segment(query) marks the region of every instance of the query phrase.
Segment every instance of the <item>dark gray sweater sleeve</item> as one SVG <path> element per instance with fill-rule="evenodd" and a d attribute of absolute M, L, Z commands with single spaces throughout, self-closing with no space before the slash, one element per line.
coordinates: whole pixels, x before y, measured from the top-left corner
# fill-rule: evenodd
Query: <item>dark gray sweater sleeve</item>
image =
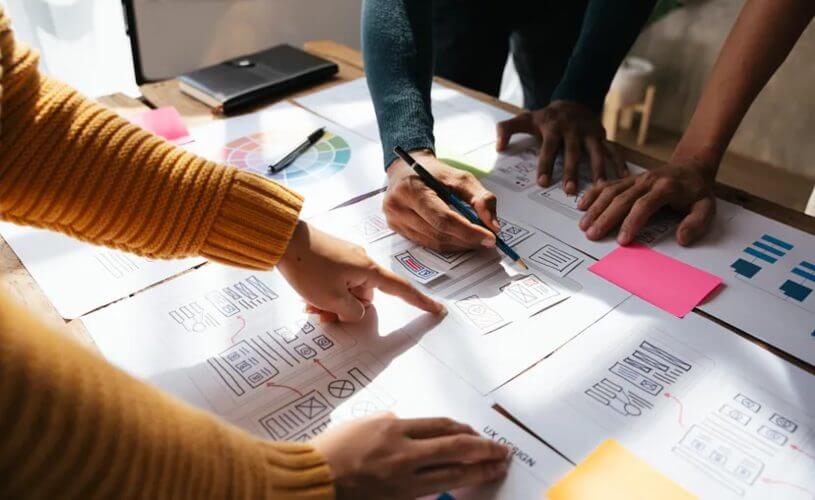
<path fill-rule="evenodd" d="M 386 168 L 396 157 L 392 149 L 398 145 L 407 151 L 434 148 L 433 123 L 430 100 L 433 71 L 432 40 L 432 0 L 364 0 L 362 15 L 362 42 L 367 82 L 375 107 Z"/>

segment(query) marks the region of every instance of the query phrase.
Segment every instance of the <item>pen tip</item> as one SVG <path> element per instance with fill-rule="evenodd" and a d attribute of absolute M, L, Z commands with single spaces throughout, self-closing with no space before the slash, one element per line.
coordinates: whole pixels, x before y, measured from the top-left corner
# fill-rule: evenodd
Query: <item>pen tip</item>
<path fill-rule="evenodd" d="M 522 258 L 519 258 L 516 262 L 520 267 L 526 270 L 530 269 L 529 268 L 528 266 Z"/>

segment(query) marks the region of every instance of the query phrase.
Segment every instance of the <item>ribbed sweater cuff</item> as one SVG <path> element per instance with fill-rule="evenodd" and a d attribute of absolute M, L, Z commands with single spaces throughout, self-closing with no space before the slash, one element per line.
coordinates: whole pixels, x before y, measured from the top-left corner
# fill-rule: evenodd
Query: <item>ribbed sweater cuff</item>
<path fill-rule="evenodd" d="M 295 229 L 304 199 L 298 194 L 281 185 L 253 174 L 240 171 L 236 174 L 201 250 L 201 254 L 209 259 L 236 266 L 260 269 L 267 269 L 274 266 L 281 258 Z"/>
<path fill-rule="evenodd" d="M 307 443 L 285 442 L 261 442 L 260 445 L 266 458 L 265 463 L 266 467 L 265 476 L 270 482 L 272 491 L 281 492 L 297 493 L 298 498 L 334 498 L 335 493 L 330 469 L 323 455 Z"/>

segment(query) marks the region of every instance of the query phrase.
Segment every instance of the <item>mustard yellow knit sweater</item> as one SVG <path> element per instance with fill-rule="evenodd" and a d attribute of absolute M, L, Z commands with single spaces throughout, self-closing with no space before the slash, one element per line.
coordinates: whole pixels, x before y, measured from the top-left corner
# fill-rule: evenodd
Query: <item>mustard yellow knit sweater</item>
<path fill-rule="evenodd" d="M 0 4 L 0 103 L 0 218 L 14 222 L 52 229 L 82 239 L 148 256 L 164 258 L 200 255 L 229 264 L 268 269 L 279 260 L 295 227 L 302 201 L 298 195 L 267 180 L 198 158 L 144 132 L 62 84 L 38 73 L 38 55 L 15 41 Z M 0 294 L 0 498 L 300 498 L 333 498 L 334 492 L 325 459 L 308 444 L 263 442 L 128 376 L 31 316 Z"/>

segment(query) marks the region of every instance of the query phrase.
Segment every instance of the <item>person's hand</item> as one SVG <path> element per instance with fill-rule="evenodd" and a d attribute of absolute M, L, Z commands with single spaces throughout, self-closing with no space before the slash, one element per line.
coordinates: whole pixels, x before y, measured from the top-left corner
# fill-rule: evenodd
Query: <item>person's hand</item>
<path fill-rule="evenodd" d="M 445 307 L 416 290 L 408 281 L 375 263 L 361 247 L 331 236 L 300 221 L 278 266 L 279 270 L 291 286 L 306 300 L 308 312 L 320 314 L 322 321 L 358 321 L 364 317 L 366 308 L 371 303 L 375 289 L 400 297 L 413 306 L 435 314 L 442 313 Z"/>
<path fill-rule="evenodd" d="M 710 175 L 711 169 L 694 161 L 674 161 L 668 164 L 633 177 L 597 185 L 586 192 L 578 204 L 578 209 L 587 211 L 578 224 L 590 240 L 599 240 L 620 224 L 617 240 L 620 245 L 626 245 L 632 242 L 651 217 L 665 206 L 686 213 L 676 232 L 677 241 L 682 245 L 689 245 L 706 233 L 715 214 L 715 197 L 713 193 L 714 175 Z"/>
<path fill-rule="evenodd" d="M 514 134 L 525 133 L 533 135 L 542 141 L 538 163 L 537 181 L 540 186 L 548 187 L 552 181 L 553 169 L 558 152 L 562 149 L 564 154 L 563 189 L 567 194 L 576 195 L 578 191 L 578 169 L 582 159 L 588 157 L 594 183 L 606 179 L 606 168 L 607 160 L 611 163 L 617 176 L 622 178 L 628 175 L 628 170 L 621 155 L 614 145 L 606 140 L 605 131 L 597 115 L 584 105 L 574 101 L 558 100 L 551 103 L 543 109 L 523 113 L 511 119 L 501 122 L 497 126 L 497 140 L 496 147 L 499 152 L 505 150 Z"/>
<path fill-rule="evenodd" d="M 399 234 L 424 246 L 438 251 L 462 250 L 480 247 L 494 247 L 496 238 L 490 231 L 472 223 L 450 207 L 435 194 L 403 160 L 397 159 L 387 169 L 388 185 L 383 204 L 383 209 L 390 227 Z M 484 223 L 494 231 L 500 231 L 496 213 L 496 197 L 484 188 L 472 174 L 451 167 L 437 160 L 432 153 L 425 151 L 415 151 L 410 154 L 437 179 L 465 202 L 470 204 Z"/>
<path fill-rule="evenodd" d="M 328 430 L 310 442 L 326 459 L 330 468 L 338 499 L 409 499 L 500 479 L 505 475 L 508 467 L 509 448 L 480 436 L 469 426 L 444 418 L 398 419 L 392 414 L 386 413 L 353 421 Z"/>

